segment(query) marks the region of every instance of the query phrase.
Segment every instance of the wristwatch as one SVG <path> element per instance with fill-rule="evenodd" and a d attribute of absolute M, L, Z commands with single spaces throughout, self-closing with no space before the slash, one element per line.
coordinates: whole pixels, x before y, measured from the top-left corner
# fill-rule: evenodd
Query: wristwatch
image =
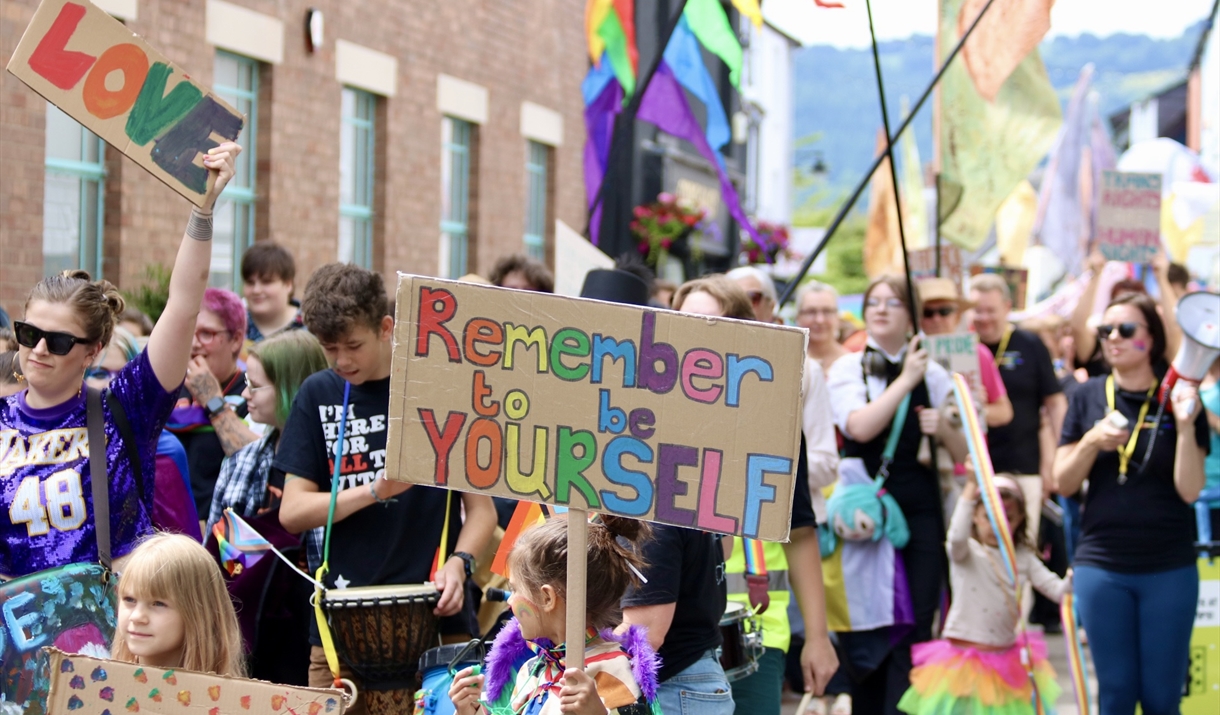
<path fill-rule="evenodd" d="M 463 559 L 465 576 L 469 579 L 472 575 L 475 567 L 475 560 L 474 556 L 466 552 L 456 551 L 451 555 Z"/>
<path fill-rule="evenodd" d="M 205 407 L 208 417 L 210 418 L 214 417 L 227 407 L 227 403 L 223 397 L 214 397 L 207 401 Z"/>

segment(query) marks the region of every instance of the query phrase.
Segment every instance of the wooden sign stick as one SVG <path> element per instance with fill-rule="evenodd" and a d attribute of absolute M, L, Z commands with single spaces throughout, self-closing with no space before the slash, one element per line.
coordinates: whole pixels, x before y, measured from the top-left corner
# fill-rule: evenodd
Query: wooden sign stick
<path fill-rule="evenodd" d="M 587 566 L 588 517 L 586 509 L 569 508 L 567 523 L 568 547 L 567 558 L 566 641 L 565 662 L 567 668 L 584 668 L 585 653 Z"/>

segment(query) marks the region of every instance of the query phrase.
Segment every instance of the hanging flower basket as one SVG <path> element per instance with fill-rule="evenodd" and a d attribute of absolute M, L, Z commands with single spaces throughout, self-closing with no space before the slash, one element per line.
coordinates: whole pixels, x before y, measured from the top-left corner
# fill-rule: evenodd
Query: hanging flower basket
<path fill-rule="evenodd" d="M 637 242 L 637 248 L 647 264 L 655 270 L 671 254 L 684 258 L 691 254 L 690 237 L 704 216 L 704 211 L 668 193 L 660 193 L 655 202 L 635 207 L 630 229 Z"/>
<path fill-rule="evenodd" d="M 773 264 L 782 256 L 786 257 L 790 256 L 789 245 L 789 233 L 787 227 L 780 224 L 760 221 L 755 225 L 761 241 L 761 245 L 748 235 L 743 236 L 741 246 L 740 261 L 743 265 L 754 264 Z"/>

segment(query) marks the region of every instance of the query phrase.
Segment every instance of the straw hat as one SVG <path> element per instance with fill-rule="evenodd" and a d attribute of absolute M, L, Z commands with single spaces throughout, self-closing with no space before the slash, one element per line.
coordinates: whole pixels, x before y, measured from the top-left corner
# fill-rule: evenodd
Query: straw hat
<path fill-rule="evenodd" d="M 961 310 L 972 308 L 974 303 L 960 296 L 957 287 L 952 280 L 945 278 L 927 278 L 916 281 L 916 285 L 919 293 L 920 302 L 925 305 L 931 302 L 940 301 L 956 302 Z"/>

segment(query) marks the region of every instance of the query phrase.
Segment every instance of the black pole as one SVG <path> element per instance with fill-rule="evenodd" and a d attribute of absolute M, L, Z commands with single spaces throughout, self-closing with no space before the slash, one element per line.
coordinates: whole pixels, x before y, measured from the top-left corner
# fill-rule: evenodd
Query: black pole
<path fill-rule="evenodd" d="M 634 122 L 645 92 L 663 59 L 664 52 L 681 18 L 688 0 L 680 0 L 677 12 L 670 18 L 657 52 L 643 75 L 637 78 L 635 90 L 624 110 L 617 115 L 612 136 L 612 140 L 607 162 L 607 169 L 593 204 L 588 209 L 587 223 L 584 235 L 589 236 L 593 216 L 602 204 L 607 188 L 611 183 L 611 159 L 623 151 L 624 138 L 632 135 L 623 128 Z"/>
<path fill-rule="evenodd" d="M 866 0 L 866 8 L 869 20 L 869 26 L 876 78 L 878 87 L 883 125 L 887 139 L 885 154 L 889 160 L 889 171 L 892 181 L 901 248 L 908 295 L 908 309 L 913 333 L 918 333 L 919 321 L 916 314 L 914 288 L 909 263 L 898 183 L 896 169 L 896 164 L 893 154 L 893 142 L 889 140 L 891 133 L 881 67 L 871 8 L 871 0 Z"/>
<path fill-rule="evenodd" d="M 886 155 L 882 154 L 877 157 L 842 207 L 836 214 L 819 243 L 805 259 L 798 273 L 779 298 L 777 309 L 787 303 L 795 292 L 798 285 L 846 217 Z M 908 127 L 926 101 L 981 20 L 996 0 L 989 0 L 966 31 L 913 107 L 911 112 L 899 126 L 894 135 L 886 138 L 891 146 Z"/>

